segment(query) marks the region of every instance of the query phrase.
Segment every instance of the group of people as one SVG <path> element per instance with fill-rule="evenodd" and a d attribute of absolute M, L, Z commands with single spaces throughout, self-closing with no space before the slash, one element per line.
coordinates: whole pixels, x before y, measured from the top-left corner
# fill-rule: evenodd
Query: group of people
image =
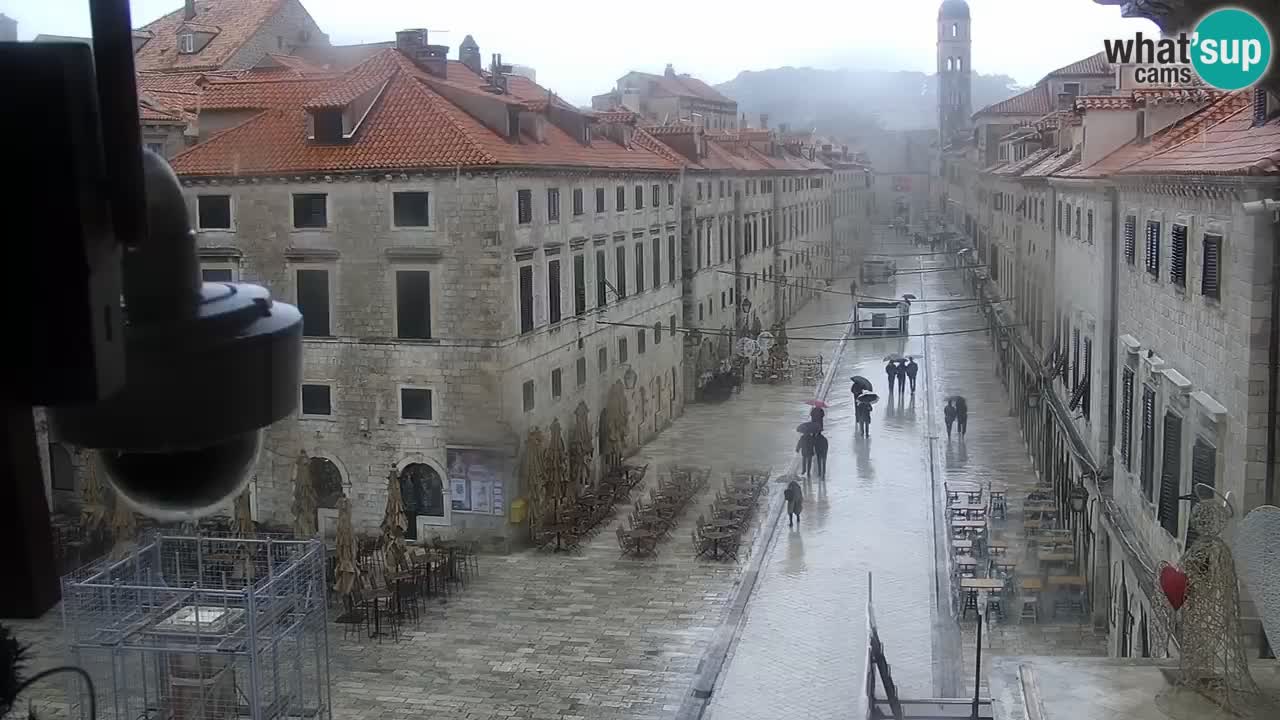
<path fill-rule="evenodd" d="M 962 439 L 967 431 L 967 424 L 968 416 L 967 403 L 963 397 L 954 397 L 947 400 L 947 404 L 944 408 L 944 418 L 948 439 L 951 439 L 953 425 L 957 426 L 958 433 Z"/>
<path fill-rule="evenodd" d="M 905 391 L 905 387 L 909 381 L 910 391 L 914 395 L 916 391 L 916 381 L 919 368 L 913 357 L 905 360 L 888 361 L 885 368 L 888 381 L 889 392 L 890 396 L 894 391 L 895 381 L 898 385 L 898 390 L 900 397 Z"/>
<path fill-rule="evenodd" d="M 826 412 L 820 407 L 813 407 L 810 412 L 810 421 L 806 432 L 802 433 L 795 449 L 801 456 L 801 475 L 807 479 L 810 475 L 816 462 L 816 469 L 820 480 L 825 480 L 826 462 L 829 446 L 829 442 L 823 433 L 823 423 Z M 794 527 L 799 521 L 803 503 L 803 492 L 799 483 L 793 479 L 784 491 L 789 527 Z"/>

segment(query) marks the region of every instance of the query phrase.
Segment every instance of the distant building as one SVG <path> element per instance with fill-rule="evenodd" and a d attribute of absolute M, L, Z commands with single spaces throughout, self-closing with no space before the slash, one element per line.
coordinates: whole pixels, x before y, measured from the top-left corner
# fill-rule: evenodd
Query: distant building
<path fill-rule="evenodd" d="M 17 42 L 17 20 L 0 13 L 0 42 Z"/>
<path fill-rule="evenodd" d="M 669 63 L 662 75 L 634 71 L 620 77 L 614 90 L 592 98 L 592 108 L 603 111 L 624 108 L 641 114 L 645 120 L 656 125 L 669 125 L 681 123 L 690 123 L 710 129 L 734 130 L 739 128 L 737 103 L 705 83 L 687 74 L 677 74 Z"/>
<path fill-rule="evenodd" d="M 512 65 L 512 74 L 518 76 L 527 78 L 532 82 L 536 82 L 536 70 L 531 67 L 523 65 Z"/>
<path fill-rule="evenodd" d="M 320 29 L 299 0 L 186 0 L 183 7 L 145 25 L 134 33 L 135 66 L 139 72 L 176 71 L 243 70 L 254 66 L 268 53 L 293 54 L 302 48 L 329 46 L 328 37 Z"/>
<path fill-rule="evenodd" d="M 970 125 L 971 99 L 971 43 L 969 7 L 964 0 L 945 0 L 939 8 L 938 17 L 937 55 L 938 131 L 943 144 L 949 143 L 959 135 L 965 134 Z"/>

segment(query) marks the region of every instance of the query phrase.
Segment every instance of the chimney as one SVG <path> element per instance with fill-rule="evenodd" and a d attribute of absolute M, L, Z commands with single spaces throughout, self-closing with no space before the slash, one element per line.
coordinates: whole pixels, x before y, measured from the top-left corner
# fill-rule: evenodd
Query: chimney
<path fill-rule="evenodd" d="M 442 78 L 447 78 L 448 46 L 428 44 L 428 31 L 424 29 L 407 29 L 396 32 L 396 49 L 411 59 L 420 67 L 431 75 Z"/>
<path fill-rule="evenodd" d="M 668 63 L 666 66 L 664 74 L 666 77 L 671 78 L 675 77 L 675 73 L 672 64 Z"/>
<path fill-rule="evenodd" d="M 760 129 L 768 129 L 769 125 L 769 113 L 760 113 Z"/>
<path fill-rule="evenodd" d="M 184 19 L 188 21 L 195 19 L 196 15 L 194 0 L 185 0 L 184 11 Z"/>
<path fill-rule="evenodd" d="M 459 61 L 478 75 L 482 74 L 482 62 L 479 46 L 469 33 L 464 39 L 459 50 Z"/>

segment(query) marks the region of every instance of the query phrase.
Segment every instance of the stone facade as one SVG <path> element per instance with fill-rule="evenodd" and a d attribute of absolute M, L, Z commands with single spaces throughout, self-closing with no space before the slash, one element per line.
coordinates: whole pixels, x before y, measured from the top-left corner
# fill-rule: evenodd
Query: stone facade
<path fill-rule="evenodd" d="M 304 384 L 329 387 L 330 414 L 301 414 L 270 427 L 254 487 L 258 520 L 288 522 L 297 452 L 331 460 L 342 476 L 357 528 L 372 529 L 381 521 L 388 473 L 423 462 L 444 482 L 451 448 L 490 450 L 501 465 L 503 507 L 480 513 L 454 509 L 446 485 L 442 514 L 419 518 L 423 524 L 485 529 L 508 535 L 505 508 L 523 494 L 513 470 L 527 430 L 559 420 L 567 435 L 579 401 L 587 404 L 594 433 L 607 389 L 631 367 L 638 379 L 629 394 L 634 442 L 651 436 L 681 412 L 680 345 L 671 332 L 680 312 L 680 258 L 667 255 L 675 243 L 681 208 L 666 199 L 680 197 L 680 177 L 673 175 L 562 174 L 513 171 L 359 177 L 340 176 L 311 180 L 186 184 L 194 218 L 200 196 L 231 195 L 234 229 L 199 231 L 206 271 L 232 267 L 238 280 L 263 284 L 284 301 L 299 302 L 297 270 L 327 271 L 330 333 L 305 342 Z M 430 340 L 398 338 L 397 277 L 408 270 L 429 272 Z M 290 223 L 292 198 L 300 194 L 326 195 L 329 222 L 325 229 L 297 230 Z M 396 193 L 428 193 L 428 227 L 400 228 L 392 220 Z M 402 389 L 430 389 L 430 419 L 402 418 Z M 521 274 L 526 267 L 532 276 L 532 328 L 521 328 Z M 596 262 L 602 257 L 610 285 L 604 306 L 598 305 Z M 534 202 L 528 223 L 519 223 L 518 199 L 525 190 Z M 576 315 L 575 268 L 582 268 L 582 313 Z M 605 189 L 606 211 L 594 213 L 595 189 Z M 624 188 L 628 206 L 619 212 L 615 202 L 617 188 Z M 547 203 L 559 197 L 559 220 L 552 220 Z M 635 209 L 635 188 L 642 188 L 646 207 Z M 583 193 L 582 214 L 575 214 L 574 192 Z M 624 259 L 622 281 L 618 276 L 618 249 Z M 656 183 L 660 203 L 649 204 Z"/>

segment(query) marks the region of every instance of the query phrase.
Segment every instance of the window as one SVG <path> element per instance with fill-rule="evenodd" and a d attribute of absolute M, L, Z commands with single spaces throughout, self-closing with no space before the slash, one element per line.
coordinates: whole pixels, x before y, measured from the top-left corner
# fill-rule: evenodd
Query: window
<path fill-rule="evenodd" d="M 644 246 L 642 242 L 635 245 L 635 260 L 636 294 L 644 292 L 645 284 Z"/>
<path fill-rule="evenodd" d="M 652 268 L 653 272 L 652 279 L 652 285 L 656 290 L 661 284 L 661 240 L 658 236 L 651 239 Z"/>
<path fill-rule="evenodd" d="M 587 378 L 587 362 L 585 357 L 578 357 L 575 364 L 576 379 L 576 383 L 579 387 L 585 385 Z"/>
<path fill-rule="evenodd" d="M 316 194 L 293 194 L 293 224 L 295 229 L 323 228 L 327 227 L 327 194 L 314 193 Z"/>
<path fill-rule="evenodd" d="M 676 332 L 676 315 L 672 313 L 669 317 L 669 330 L 670 334 L 674 337 Z"/>
<path fill-rule="evenodd" d="M 615 250 L 616 259 L 615 276 L 616 280 L 615 285 L 615 292 L 618 300 L 626 298 L 626 248 L 622 245 L 618 245 Z"/>
<path fill-rule="evenodd" d="M 433 393 L 430 389 L 405 387 L 400 389 L 400 416 L 402 420 L 433 421 Z"/>
<path fill-rule="evenodd" d="M 628 353 L 627 338 L 618 338 L 618 363 L 624 363 L 628 362 Z"/>
<path fill-rule="evenodd" d="M 559 368 L 555 368 L 551 374 L 551 393 L 553 399 L 559 399 L 562 394 L 562 370 Z"/>
<path fill-rule="evenodd" d="M 523 383 L 522 388 L 522 406 L 525 413 L 533 410 L 535 406 L 535 386 L 533 380 L 528 380 Z"/>
<path fill-rule="evenodd" d="M 580 188 L 574 188 L 572 196 L 572 212 L 575 217 L 580 216 L 584 214 L 584 203 L 583 190 Z"/>
<path fill-rule="evenodd" d="M 517 211 L 519 224 L 529 224 L 532 220 L 532 198 L 530 189 L 521 189 L 517 191 Z"/>
<path fill-rule="evenodd" d="M 595 188 L 595 211 L 597 214 L 606 212 L 606 197 L 604 188 Z"/>
<path fill-rule="evenodd" d="M 654 334 L 654 344 L 657 345 L 661 343 L 663 325 L 660 321 L 654 324 L 653 332 Z"/>
<path fill-rule="evenodd" d="M 644 189 L 642 185 L 636 185 L 634 188 L 635 210 L 643 209 L 644 205 Z"/>
<path fill-rule="evenodd" d="M 1212 487 L 1216 486 L 1216 448 L 1201 438 L 1197 438 L 1192 447 L 1191 488 L 1195 494 L 1197 485 L 1202 484 Z M 1189 547 L 1194 541 L 1197 535 L 1189 524 L 1187 530 L 1186 543 Z"/>
<path fill-rule="evenodd" d="M 1184 225 L 1174 224 L 1171 229 L 1170 264 L 1170 282 L 1176 286 L 1186 288 L 1186 272 L 1187 260 L 1186 256 L 1188 227 Z"/>
<path fill-rule="evenodd" d="M 297 305 L 303 316 L 303 335 L 310 337 L 326 337 L 331 335 L 330 322 L 330 300 L 329 271 L 321 269 L 298 269 L 296 273 Z"/>
<path fill-rule="evenodd" d="M 1160 244 L 1161 224 L 1157 221 L 1148 221 L 1146 231 L 1145 266 L 1146 272 L 1151 275 L 1158 278 L 1160 265 Z"/>
<path fill-rule="evenodd" d="M 1136 254 L 1136 217 L 1132 215 L 1128 215 L 1125 221 L 1123 241 L 1124 241 L 1124 258 L 1127 264 L 1131 265 L 1135 264 Z"/>
<path fill-rule="evenodd" d="M 548 321 L 553 324 L 561 321 L 561 296 L 562 292 L 561 285 L 560 260 L 556 259 L 548 262 L 547 290 L 548 296 Z"/>
<path fill-rule="evenodd" d="M 586 298 L 585 255 L 579 254 L 574 256 L 573 261 L 573 281 L 574 315 L 580 316 L 585 314 L 586 306 Z"/>
<path fill-rule="evenodd" d="M 1144 384 L 1143 388 L 1142 411 L 1142 436 L 1140 476 L 1143 498 L 1149 502 L 1152 498 L 1154 473 L 1154 459 L 1155 439 L 1154 432 L 1155 392 L 1153 388 Z"/>
<path fill-rule="evenodd" d="M 1132 471 L 1132 437 L 1134 370 L 1126 366 L 1122 371 L 1121 424 L 1119 443 L 1121 460 L 1126 471 Z"/>
<path fill-rule="evenodd" d="M 1092 209 L 1087 212 L 1086 221 L 1086 241 L 1089 245 L 1094 243 L 1094 213 Z"/>
<path fill-rule="evenodd" d="M 1201 294 L 1207 298 L 1220 299 L 1220 260 L 1222 241 L 1221 235 L 1205 234 L 1203 238 L 1203 247 L 1201 277 Z"/>
<path fill-rule="evenodd" d="M 607 372 L 608 366 L 608 356 L 606 347 L 600 347 L 598 350 L 598 356 L 597 361 L 599 374 L 603 375 Z"/>
<path fill-rule="evenodd" d="M 393 221 L 395 227 L 426 227 L 430 225 L 429 219 L 429 192 L 399 192 L 393 193 Z"/>
<path fill-rule="evenodd" d="M 597 308 L 604 308 L 607 304 L 607 283 L 606 256 L 604 250 L 597 250 L 595 254 L 595 260 L 596 294 Z"/>
<path fill-rule="evenodd" d="M 668 183 L 667 188 L 667 204 L 670 206 L 674 205 L 675 201 L 675 188 L 674 183 Z"/>
<path fill-rule="evenodd" d="M 178 36 L 178 50 L 180 54 L 193 54 L 195 51 L 195 42 L 194 33 L 183 33 Z"/>
<path fill-rule="evenodd" d="M 306 416 L 318 416 L 323 417 L 332 415 L 331 386 L 327 384 L 311 384 L 303 383 L 301 387 L 301 415 Z"/>
<path fill-rule="evenodd" d="M 231 199 L 229 195 L 198 195 L 197 200 L 197 216 L 199 229 L 206 230 L 212 229 L 231 230 Z"/>
<path fill-rule="evenodd" d="M 534 329 L 534 288 L 533 267 L 529 265 L 524 265 L 519 268 L 519 299 L 518 297 L 520 329 L 521 335 L 530 332 Z"/>
<path fill-rule="evenodd" d="M 626 210 L 626 192 L 625 187 L 620 185 L 616 189 L 616 212 L 622 212 Z"/>
<path fill-rule="evenodd" d="M 703 198 L 703 183 L 700 181 L 696 183 L 696 199 L 700 202 Z"/>
<path fill-rule="evenodd" d="M 407 339 L 428 339 L 432 338 L 431 315 L 431 291 L 430 272 L 423 270 L 404 270 L 396 272 L 396 309 L 397 337 Z"/>
<path fill-rule="evenodd" d="M 667 249 L 668 282 L 675 282 L 677 279 L 676 256 L 676 246 L 675 235 L 668 236 Z"/>
<path fill-rule="evenodd" d="M 558 188 L 549 188 L 547 191 L 547 216 L 548 222 L 558 222 L 560 218 L 560 197 Z"/>
<path fill-rule="evenodd" d="M 661 206 L 661 185 L 656 183 L 651 185 L 651 203 L 652 207 L 657 208 Z"/>
<path fill-rule="evenodd" d="M 1065 220 L 1064 231 L 1068 236 L 1072 235 L 1072 212 L 1073 208 L 1069 202 L 1065 208 Z M 1076 236 L 1078 237 L 1078 232 Z"/>
<path fill-rule="evenodd" d="M 145 144 L 146 149 L 162 157 L 166 157 L 165 147 L 163 142 L 149 142 Z"/>
<path fill-rule="evenodd" d="M 1181 480 L 1182 418 L 1173 412 L 1168 412 L 1164 418 L 1163 431 L 1163 447 L 1160 495 L 1158 509 L 1158 519 L 1162 527 L 1173 537 L 1179 537 L 1179 511 Z"/>
<path fill-rule="evenodd" d="M 215 268 L 202 268 L 201 273 L 203 282 L 210 282 L 217 283 L 221 282 L 226 283 L 235 282 L 234 277 L 234 269 L 229 267 L 219 267 Z"/>
<path fill-rule="evenodd" d="M 640 328 L 637 332 L 637 354 L 642 355 L 646 352 L 647 338 L 647 333 L 644 328 Z"/>

